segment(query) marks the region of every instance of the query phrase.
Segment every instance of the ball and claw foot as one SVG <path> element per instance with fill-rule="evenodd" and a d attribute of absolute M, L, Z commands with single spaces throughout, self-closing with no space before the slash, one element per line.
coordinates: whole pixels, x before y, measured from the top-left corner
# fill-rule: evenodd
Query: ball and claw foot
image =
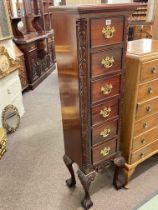
<path fill-rule="evenodd" d="M 67 178 L 66 183 L 69 188 L 75 187 L 76 185 L 76 181 L 74 179 L 73 181 L 71 177 L 70 179 L 68 179 Z"/>
<path fill-rule="evenodd" d="M 88 209 L 92 207 L 93 205 L 93 203 L 90 198 L 86 198 L 88 199 L 83 199 L 81 202 L 82 206 L 86 209 Z"/>

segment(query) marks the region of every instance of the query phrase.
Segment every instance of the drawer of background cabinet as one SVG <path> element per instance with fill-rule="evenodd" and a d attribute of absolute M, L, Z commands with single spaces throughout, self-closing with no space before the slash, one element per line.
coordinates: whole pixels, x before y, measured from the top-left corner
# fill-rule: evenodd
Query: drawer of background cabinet
<path fill-rule="evenodd" d="M 158 59 L 154 60 L 153 60 L 149 62 L 143 63 L 141 69 L 142 69 L 141 71 L 140 80 L 143 81 L 141 82 L 146 81 L 158 78 Z"/>
<path fill-rule="evenodd" d="M 113 99 L 115 100 L 111 100 L 100 104 L 92 107 L 92 125 L 95 125 L 100 124 L 111 118 L 116 117 L 118 114 L 119 104 L 117 103 L 119 103 L 118 99 Z"/>
<path fill-rule="evenodd" d="M 30 52 L 36 49 L 37 47 L 35 43 L 32 43 L 27 46 L 27 50 Z"/>
<path fill-rule="evenodd" d="M 140 150 L 132 153 L 131 161 L 131 165 L 132 164 L 143 159 L 147 156 L 157 151 L 158 151 L 158 140 L 157 140 L 153 142 L 149 145 L 148 145 Z"/>
<path fill-rule="evenodd" d="M 116 48 L 109 50 L 105 51 L 101 51 L 94 53 L 91 54 L 91 77 L 94 78 L 98 76 L 100 76 L 112 73 L 118 71 L 120 71 L 122 67 L 122 61 L 121 63 L 122 53 L 122 48 Z"/>
<path fill-rule="evenodd" d="M 92 150 L 93 162 L 94 164 L 109 157 L 111 155 L 115 153 L 116 153 L 117 149 L 117 140 L 115 139 L 111 139 L 113 140 L 110 140 L 98 146 L 93 147 Z"/>
<path fill-rule="evenodd" d="M 91 91 L 92 97 L 91 95 L 92 100 L 92 104 L 93 103 L 97 101 L 108 99 L 108 98 L 119 94 L 120 90 L 120 75 L 115 76 L 111 77 L 104 79 L 106 78 L 101 79 L 91 83 L 92 89 L 91 87 Z"/>
<path fill-rule="evenodd" d="M 156 127 L 146 132 L 141 135 L 138 136 L 133 139 L 133 151 L 140 149 L 140 148 L 145 146 L 146 145 L 150 144 L 151 143 L 157 139 L 158 139 L 158 127 Z"/>
<path fill-rule="evenodd" d="M 119 16 L 117 17 L 109 17 L 96 19 L 92 19 L 91 22 L 91 44 L 92 48 L 96 47 L 103 46 L 111 44 L 121 43 L 123 39 L 123 25 L 124 23 L 123 16 Z"/>
<path fill-rule="evenodd" d="M 154 80 L 150 82 L 140 85 L 139 84 L 138 93 L 138 102 L 145 101 L 157 96 L 158 96 L 158 79 L 156 80 Z"/>
<path fill-rule="evenodd" d="M 134 130 L 134 136 L 136 136 L 140 134 L 141 133 L 145 132 L 150 129 L 156 126 L 158 126 L 158 113 L 152 115 L 148 117 L 147 117 L 144 119 L 140 120 L 135 123 Z"/>
<path fill-rule="evenodd" d="M 148 116 L 157 112 L 158 112 L 158 97 L 156 98 L 155 98 L 143 103 L 139 103 L 137 104 L 136 119 L 138 119 Z"/>
<path fill-rule="evenodd" d="M 116 136 L 117 133 L 118 121 L 117 119 L 109 121 L 108 121 L 100 126 L 93 127 L 92 130 L 92 143 L 93 145 L 99 143 L 100 143 L 110 138 L 114 138 L 112 137 Z"/>

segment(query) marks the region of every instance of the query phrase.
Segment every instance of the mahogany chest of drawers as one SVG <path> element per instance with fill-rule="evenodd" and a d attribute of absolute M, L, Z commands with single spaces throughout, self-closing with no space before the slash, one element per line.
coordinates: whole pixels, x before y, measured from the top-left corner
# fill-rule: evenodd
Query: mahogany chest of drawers
<path fill-rule="evenodd" d="M 145 160 L 153 155 L 158 152 L 158 91 L 158 41 L 147 39 L 142 39 L 135 41 L 129 42 L 128 46 L 126 63 L 125 89 L 123 106 L 122 115 L 121 138 L 121 146 L 123 154 L 126 159 L 125 169 L 126 175 L 126 186 L 130 178 L 135 170 L 136 166 Z"/>
<path fill-rule="evenodd" d="M 78 175 L 85 191 L 85 196 L 81 204 L 87 209 L 93 205 L 89 195 L 89 190 L 90 184 L 94 179 L 97 170 L 98 172 L 112 161 L 117 165 L 114 177 L 114 184 L 117 188 L 117 177 L 119 166 L 123 165 L 123 158 L 119 158 L 119 142 L 120 110 L 122 86 L 122 79 L 127 42 L 128 20 L 129 16 L 136 7 L 136 4 L 106 4 L 94 6 L 68 6 L 52 7 L 52 22 L 55 33 L 55 45 L 57 59 L 58 69 L 59 84 L 63 125 L 65 150 L 64 161 L 70 172 L 71 178 L 66 182 L 69 187 L 75 186 L 76 182 L 74 172 L 71 164 L 75 162 L 79 165 Z"/>

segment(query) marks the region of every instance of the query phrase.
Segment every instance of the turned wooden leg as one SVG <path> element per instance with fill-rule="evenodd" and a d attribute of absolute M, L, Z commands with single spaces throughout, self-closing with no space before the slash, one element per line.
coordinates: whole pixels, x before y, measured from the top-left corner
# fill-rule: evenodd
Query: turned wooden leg
<path fill-rule="evenodd" d="M 135 171 L 136 167 L 133 168 L 129 169 L 130 168 L 126 169 L 128 168 L 124 168 L 125 178 L 125 184 L 124 188 L 127 189 L 130 187 L 128 185 L 131 178 L 131 177 Z"/>
<path fill-rule="evenodd" d="M 125 164 L 125 160 L 124 158 L 120 156 L 121 157 L 118 157 L 114 159 L 115 169 L 113 180 L 113 184 L 117 190 L 122 189 L 120 188 L 124 187 L 125 183 L 121 183 L 121 181 L 119 179 L 119 173 L 122 169 L 123 171 L 123 168 Z"/>
<path fill-rule="evenodd" d="M 64 155 L 63 158 L 64 161 L 66 166 L 68 169 L 71 175 L 71 178 L 66 180 L 67 186 L 70 188 L 75 186 L 76 185 L 76 181 L 74 171 L 72 166 L 73 162 L 67 155 Z"/>
<path fill-rule="evenodd" d="M 90 185 L 91 183 L 94 179 L 96 175 L 96 173 L 97 172 L 93 171 L 90 173 L 86 175 L 87 174 L 85 174 L 80 170 L 78 170 L 78 176 L 84 189 L 85 193 L 84 199 L 83 199 L 81 203 L 85 209 L 89 209 L 92 205 L 93 207 L 93 202 L 91 200 L 89 192 Z"/>

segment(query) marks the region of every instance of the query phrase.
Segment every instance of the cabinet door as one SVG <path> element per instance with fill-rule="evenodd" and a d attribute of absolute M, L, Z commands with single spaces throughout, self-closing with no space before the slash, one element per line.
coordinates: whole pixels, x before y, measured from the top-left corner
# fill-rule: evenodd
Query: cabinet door
<path fill-rule="evenodd" d="M 39 78 L 41 74 L 41 70 L 38 60 L 36 51 L 32 53 L 31 52 L 28 59 L 29 61 L 29 78 L 31 83 L 38 79 Z"/>

